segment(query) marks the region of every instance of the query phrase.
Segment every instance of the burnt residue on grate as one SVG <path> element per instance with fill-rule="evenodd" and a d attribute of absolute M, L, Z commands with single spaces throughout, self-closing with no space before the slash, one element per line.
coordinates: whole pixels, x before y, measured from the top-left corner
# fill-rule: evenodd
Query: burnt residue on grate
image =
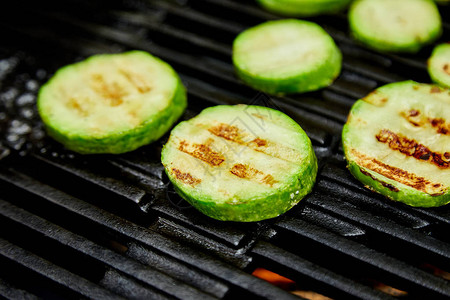
<path fill-rule="evenodd" d="M 235 36 L 247 27 L 278 17 L 260 9 L 253 0 L 135 0 L 93 1 L 71 0 L 33 3 L 18 1 L 0 12 L 0 176 L 0 295 L 6 299 L 72 298 L 230 299 L 236 297 L 279 299 L 326 297 L 337 299 L 448 298 L 450 294 L 450 207 L 420 209 L 389 201 L 367 190 L 346 171 L 340 139 L 340 133 L 351 105 L 370 91 L 386 83 L 408 79 L 427 82 L 426 61 L 434 44 L 413 55 L 379 54 L 355 42 L 349 35 L 345 13 L 309 19 L 322 25 L 333 37 L 344 54 L 343 71 L 334 84 L 320 91 L 284 97 L 270 97 L 248 87 L 235 77 L 231 61 L 231 44 Z M 60 67 L 97 53 L 113 53 L 132 49 L 149 51 L 170 63 L 179 73 L 188 90 L 189 107 L 181 119 L 189 119 L 205 108 L 213 105 L 242 103 L 264 105 L 283 111 L 299 123 L 310 137 L 319 160 L 319 174 L 313 192 L 291 211 L 275 219 L 246 224 L 216 221 L 202 215 L 177 195 L 167 178 L 160 162 L 160 151 L 169 134 L 154 143 L 127 154 L 83 156 L 66 150 L 47 136 L 38 116 L 35 103 L 39 88 Z M 268 282 L 251 274 L 256 270 L 267 269 L 289 279 L 290 285 L 283 285 L 273 280 Z M 444 34 L 438 42 L 450 40 L 450 6 L 442 7 Z"/>

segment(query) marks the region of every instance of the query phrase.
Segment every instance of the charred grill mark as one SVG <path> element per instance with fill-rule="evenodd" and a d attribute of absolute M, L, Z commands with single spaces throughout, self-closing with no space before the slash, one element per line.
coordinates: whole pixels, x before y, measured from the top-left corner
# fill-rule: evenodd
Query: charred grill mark
<path fill-rule="evenodd" d="M 119 69 L 119 71 L 140 93 L 145 93 L 150 91 L 151 89 L 147 84 L 143 78 L 137 74 L 121 69 Z"/>
<path fill-rule="evenodd" d="M 397 192 L 399 192 L 399 189 L 394 186 L 393 185 L 378 179 L 370 173 L 366 171 L 362 168 L 359 168 L 361 173 L 365 175 L 370 177 L 371 179 L 379 182 L 385 187 L 392 191 Z"/>
<path fill-rule="evenodd" d="M 450 123 L 447 123 L 444 119 L 440 118 L 430 118 L 420 113 L 421 112 L 415 109 L 412 109 L 407 112 L 401 112 L 400 115 L 406 119 L 409 123 L 417 127 L 421 126 L 425 126 L 427 124 L 431 125 L 434 129 L 435 127 L 436 132 L 441 134 L 450 135 Z"/>
<path fill-rule="evenodd" d="M 361 99 L 368 103 L 372 104 L 376 106 L 384 106 L 388 100 L 388 98 L 387 98 L 382 95 L 377 91 L 374 91 L 370 93 L 365 97 Z"/>
<path fill-rule="evenodd" d="M 258 170 L 248 166 L 248 165 L 239 164 L 235 164 L 230 170 L 230 172 L 238 177 L 243 178 L 250 179 L 254 177 L 261 172 Z"/>
<path fill-rule="evenodd" d="M 190 144 L 184 140 L 180 142 L 178 149 L 183 152 L 184 152 L 213 166 L 218 166 L 225 161 L 225 157 L 221 154 L 211 149 L 210 144 Z"/>
<path fill-rule="evenodd" d="M 375 172 L 385 177 L 396 181 L 400 183 L 411 187 L 415 189 L 431 195 L 432 196 L 437 196 L 441 195 L 445 193 L 446 189 L 443 185 L 439 183 L 435 183 L 431 182 L 425 178 L 396 167 L 391 166 L 371 157 L 369 157 L 352 149 L 352 154 L 354 155 L 356 163 L 361 167 L 363 167 Z"/>
<path fill-rule="evenodd" d="M 121 105 L 123 102 L 123 97 L 126 96 L 126 92 L 115 82 L 111 84 L 106 83 L 104 77 L 100 74 L 93 74 L 91 84 L 92 89 L 103 98 L 107 100 L 109 105 L 113 107 Z"/>
<path fill-rule="evenodd" d="M 242 143 L 241 138 L 240 140 L 239 128 L 226 124 L 222 123 L 218 125 L 210 128 L 209 127 L 208 131 L 217 136 L 225 139 L 228 140 L 240 143 Z"/>
<path fill-rule="evenodd" d="M 439 87 L 435 86 L 432 86 L 430 90 L 430 93 L 440 93 L 442 91 Z"/>
<path fill-rule="evenodd" d="M 264 174 L 264 173 L 258 170 L 247 165 L 241 164 L 236 164 L 230 169 L 230 173 L 231 173 L 236 176 L 243 179 L 248 179 L 254 181 L 260 182 L 270 186 L 271 188 L 275 183 L 279 182 L 274 179 L 272 175 L 268 174 Z"/>
<path fill-rule="evenodd" d="M 193 176 L 189 173 L 185 173 L 180 171 L 179 169 L 173 168 L 172 169 L 173 175 L 179 180 L 183 182 L 192 186 L 194 186 L 202 182 L 201 181 L 201 180 Z"/>
<path fill-rule="evenodd" d="M 386 129 L 382 129 L 376 136 L 376 139 L 380 142 L 387 144 L 392 150 L 398 151 L 408 156 L 411 156 L 417 159 L 428 161 L 433 164 L 442 169 L 450 168 L 450 153 L 446 152 L 443 154 L 431 151 L 430 149 L 423 145 L 418 143 L 414 140 L 392 132 Z"/>
<path fill-rule="evenodd" d="M 247 143 L 248 137 L 243 134 L 238 127 L 222 123 L 218 124 L 218 125 L 208 128 L 208 131 L 214 135 L 239 144 L 247 147 L 254 150 L 277 158 L 283 160 L 287 161 L 291 161 L 289 157 L 293 156 L 294 158 L 296 155 L 295 150 L 285 146 L 271 142 L 267 140 L 257 137 Z"/>
<path fill-rule="evenodd" d="M 267 140 L 262 139 L 258 138 L 257 138 L 253 140 L 249 143 L 252 143 L 256 145 L 258 147 L 268 146 L 266 145 L 268 144 Z"/>
<path fill-rule="evenodd" d="M 449 76 L 450 74 L 450 63 L 449 65 L 448 63 L 444 65 L 443 68 L 444 72 L 448 74 Z"/>

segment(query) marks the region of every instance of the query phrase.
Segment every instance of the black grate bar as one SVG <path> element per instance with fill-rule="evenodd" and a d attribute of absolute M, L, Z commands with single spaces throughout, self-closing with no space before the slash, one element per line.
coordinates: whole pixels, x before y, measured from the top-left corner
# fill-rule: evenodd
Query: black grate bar
<path fill-rule="evenodd" d="M 35 295 L 24 290 L 16 287 L 7 282 L 0 278 L 0 296 L 6 298 L 4 299 L 9 299 L 14 300 L 12 299 L 32 300 L 38 300 L 39 298 Z"/>
<path fill-rule="evenodd" d="M 122 298 L 81 277 L 71 273 L 17 246 L 1 238 L 0 239 L 0 255 L 15 262 L 28 269 L 50 280 L 59 284 L 65 288 L 75 293 L 91 299 L 122 299 Z"/>
<path fill-rule="evenodd" d="M 304 277 L 315 282 L 317 286 L 314 291 L 339 299 L 353 299 L 394 299 L 380 291 L 374 290 L 367 286 L 361 284 L 308 261 L 266 242 L 258 241 L 252 249 L 251 252 L 260 257 L 271 262 L 275 262 L 277 267 L 289 274 L 290 278 L 298 282 L 303 282 Z"/>
<path fill-rule="evenodd" d="M 377 269 L 379 269 L 400 279 L 404 282 L 405 286 L 409 286 L 413 285 L 422 290 L 423 293 L 430 292 L 434 292 L 438 296 L 450 296 L 450 286 L 447 281 L 393 258 L 385 254 L 376 251 L 363 245 L 343 237 L 337 235 L 326 230 L 298 219 L 285 218 L 276 223 L 276 226 L 281 229 L 286 230 L 310 240 L 317 242 L 325 247 L 333 249 L 346 256 L 350 256 L 356 259 L 360 262 L 368 264 Z"/>
<path fill-rule="evenodd" d="M 344 201 L 339 201 L 335 198 L 327 197 L 320 195 L 316 195 L 310 202 L 310 203 L 328 211 L 339 214 L 348 219 L 371 229 L 377 232 L 388 235 L 392 238 L 396 238 L 405 242 L 415 247 L 419 247 L 443 259 L 448 262 L 450 259 L 450 253 L 448 250 L 448 244 L 420 232 L 400 225 L 391 220 L 365 211 Z M 324 181 L 320 181 L 317 185 L 322 188 L 324 184 Z M 345 197 L 345 194 L 337 195 L 335 196 L 341 198 Z M 328 192 L 333 193 L 332 189 L 326 187 Z M 344 192 L 343 189 L 339 189 L 340 193 Z"/>
<path fill-rule="evenodd" d="M 180 299 L 212 299 L 210 296 L 189 286 L 162 273 L 153 269 L 126 258 L 112 251 L 94 243 L 78 235 L 65 230 L 62 228 L 24 210 L 16 207 L 0 199 L 0 215 L 26 226 L 32 230 L 71 248 L 97 260 L 108 266 L 113 268 L 153 287 L 163 292 Z"/>
<path fill-rule="evenodd" d="M 72 197 L 58 190 L 56 190 L 23 174 L 13 171 L 3 172 L 0 172 L 0 179 L 50 202 L 111 231 L 118 235 L 151 248 L 189 264 L 192 268 L 197 268 L 203 271 L 234 285 L 238 288 L 245 290 L 259 297 L 275 299 L 299 299 L 294 296 L 266 282 L 248 274 L 221 261 L 210 257 L 198 251 L 169 239 L 155 232 L 128 221 L 78 199 Z"/>

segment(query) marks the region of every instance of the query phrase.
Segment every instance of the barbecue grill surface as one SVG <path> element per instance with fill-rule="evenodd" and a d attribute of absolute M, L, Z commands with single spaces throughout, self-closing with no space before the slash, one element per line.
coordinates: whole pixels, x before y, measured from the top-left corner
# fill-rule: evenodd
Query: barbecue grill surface
<path fill-rule="evenodd" d="M 308 19 L 321 24 L 334 38 L 344 55 L 343 71 L 334 84 L 318 92 L 284 97 L 269 97 L 246 86 L 235 77 L 231 62 L 231 42 L 243 29 L 277 17 L 258 8 L 254 1 L 223 0 L 133 1 L 71 1 L 14 1 L 14 6 L 0 11 L 0 234 L 0 296 L 9 299 L 129 298 L 134 299 L 230 299 L 238 295 L 250 298 L 299 299 L 289 290 L 312 291 L 334 299 L 436 299 L 450 297 L 450 238 L 450 207 L 419 209 L 392 202 L 367 190 L 346 171 L 340 140 L 340 133 L 351 105 L 372 90 L 387 83 L 409 79 L 427 83 L 426 61 L 434 44 L 413 55 L 379 54 L 356 43 L 350 38 L 345 14 Z M 132 49 L 148 51 L 170 63 L 179 73 L 188 90 L 189 107 L 181 119 L 189 119 L 210 105 L 243 103 L 269 106 L 283 111 L 299 123 L 311 138 L 319 163 L 319 173 L 313 193 L 282 217 L 255 223 L 219 222 L 202 215 L 177 196 L 164 173 L 160 160 L 160 151 L 168 136 L 128 154 L 85 156 L 70 152 L 46 136 L 36 110 L 35 101 L 39 87 L 60 67 L 98 53 L 113 53 Z M 296 281 L 287 289 L 282 289 L 252 275 L 255 268 L 264 268 Z M 445 32 L 439 42 L 450 41 L 450 6 L 441 8 Z"/>

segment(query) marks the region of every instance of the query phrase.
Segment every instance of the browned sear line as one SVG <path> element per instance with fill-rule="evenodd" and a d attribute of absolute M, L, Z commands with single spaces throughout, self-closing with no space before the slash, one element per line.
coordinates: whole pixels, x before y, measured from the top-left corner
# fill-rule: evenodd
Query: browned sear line
<path fill-rule="evenodd" d="M 435 86 L 432 86 L 430 90 L 430 93 L 440 93 L 442 91 L 439 87 Z"/>
<path fill-rule="evenodd" d="M 241 164 L 239 164 L 241 163 L 233 165 L 229 172 L 236 176 L 243 179 L 247 179 L 263 183 L 272 187 L 276 182 L 279 182 L 274 179 L 272 175 L 268 174 L 264 174 L 264 173 L 254 168 L 247 165 Z"/>
<path fill-rule="evenodd" d="M 379 182 L 385 187 L 392 191 L 397 192 L 400 190 L 393 185 L 378 179 L 370 173 L 366 171 L 362 168 L 359 168 L 361 173 L 365 175 L 370 177 L 372 179 Z"/>
<path fill-rule="evenodd" d="M 366 155 L 360 153 L 353 149 L 352 152 L 355 157 L 357 164 L 362 167 L 369 169 L 385 177 L 396 181 L 403 184 L 411 187 L 420 191 L 430 194 L 431 196 L 435 196 L 442 195 L 446 189 L 439 183 L 435 183 L 431 182 L 425 178 L 396 167 L 391 166 L 371 157 L 367 157 Z"/>
<path fill-rule="evenodd" d="M 401 112 L 400 115 L 404 117 L 409 123 L 417 127 L 421 126 L 425 126 L 427 124 L 431 125 L 434 129 L 435 127 L 436 132 L 441 134 L 450 135 L 450 123 L 447 123 L 444 119 L 440 118 L 430 118 L 420 113 L 420 111 L 415 109 L 412 109 L 407 112 Z"/>
<path fill-rule="evenodd" d="M 201 180 L 193 176 L 189 173 L 185 173 L 180 171 L 179 169 L 173 168 L 171 170 L 176 178 L 181 181 L 192 186 L 194 186 L 200 183 L 201 181 Z"/>
<path fill-rule="evenodd" d="M 221 154 L 211 149 L 210 144 L 190 144 L 186 141 L 182 140 L 178 148 L 179 150 L 188 154 L 209 164 L 213 166 L 218 166 L 225 161 L 225 157 Z"/>
<path fill-rule="evenodd" d="M 268 143 L 267 140 L 265 140 L 260 138 L 256 138 L 249 143 L 251 143 L 255 144 L 258 148 L 259 147 L 267 146 Z"/>
<path fill-rule="evenodd" d="M 376 139 L 380 142 L 387 144 L 392 149 L 400 152 L 408 156 L 411 156 L 417 159 L 428 161 L 433 164 L 442 169 L 449 168 L 450 164 L 450 153 L 446 152 L 443 154 L 431 151 L 429 148 L 419 143 L 412 139 L 408 139 L 408 138 L 390 131 L 391 130 L 383 129 L 376 135 Z"/>
<path fill-rule="evenodd" d="M 110 106 L 117 106 L 122 104 L 123 102 L 122 98 L 126 95 L 125 91 L 119 87 L 119 85 L 115 82 L 112 84 L 107 84 L 104 79 L 104 77 L 100 74 L 93 74 L 92 79 L 91 86 L 93 90 L 108 101 Z"/>
<path fill-rule="evenodd" d="M 224 138 L 224 139 L 240 143 L 242 143 L 241 139 L 240 141 L 239 129 L 235 126 L 223 123 L 218 124 L 220 125 L 214 126 L 209 128 L 208 131 L 217 136 Z"/>
<path fill-rule="evenodd" d="M 135 88 L 141 93 L 145 93 L 150 91 L 151 89 L 147 84 L 143 78 L 137 74 L 133 73 L 130 72 L 125 70 L 119 69 L 119 71 Z"/>
<path fill-rule="evenodd" d="M 249 179 L 254 178 L 257 174 L 262 173 L 262 172 L 247 165 L 241 164 L 235 164 L 230 170 L 231 173 L 241 178 Z"/>
<path fill-rule="evenodd" d="M 444 72 L 446 72 L 449 76 L 450 74 L 450 63 L 449 65 L 448 63 L 444 65 L 443 68 Z"/>

